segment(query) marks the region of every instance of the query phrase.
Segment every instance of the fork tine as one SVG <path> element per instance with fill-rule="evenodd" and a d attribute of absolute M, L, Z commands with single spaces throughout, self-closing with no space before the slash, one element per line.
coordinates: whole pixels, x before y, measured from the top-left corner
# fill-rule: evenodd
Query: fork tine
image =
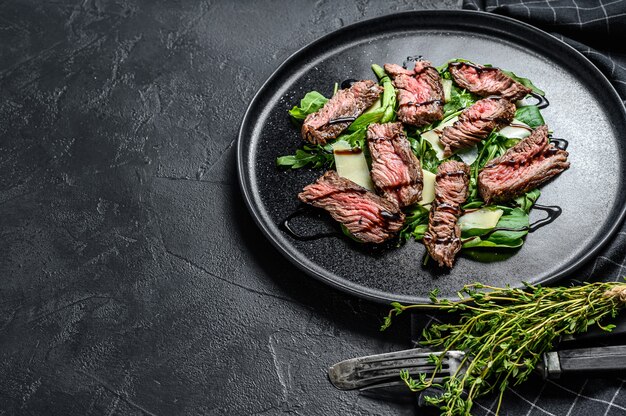
<path fill-rule="evenodd" d="M 422 373 L 431 373 L 434 369 L 434 365 L 429 362 L 429 356 L 436 353 L 419 349 L 408 350 L 362 357 L 346 360 L 336 364 L 329 368 L 328 372 L 331 383 L 338 389 L 345 390 L 360 388 L 379 381 L 399 376 L 399 369 L 407 369 L 411 374 Z M 442 373 L 446 372 L 449 365 L 447 354 L 442 360 Z"/>
<path fill-rule="evenodd" d="M 359 392 L 372 396 L 388 397 L 407 396 L 414 394 L 406 385 L 404 381 L 400 380 L 395 380 L 382 383 L 373 384 L 359 388 Z M 433 384 L 439 384 L 443 383 L 443 377 L 438 376 L 433 379 Z"/>

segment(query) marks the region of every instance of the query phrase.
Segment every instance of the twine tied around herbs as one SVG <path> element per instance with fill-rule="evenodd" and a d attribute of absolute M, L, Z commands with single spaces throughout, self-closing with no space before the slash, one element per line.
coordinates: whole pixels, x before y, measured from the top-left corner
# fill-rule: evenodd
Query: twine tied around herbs
<path fill-rule="evenodd" d="M 604 294 L 605 297 L 612 298 L 618 302 L 626 304 L 626 285 L 622 285 L 618 286 L 615 286 L 610 289 L 607 290 Z"/>

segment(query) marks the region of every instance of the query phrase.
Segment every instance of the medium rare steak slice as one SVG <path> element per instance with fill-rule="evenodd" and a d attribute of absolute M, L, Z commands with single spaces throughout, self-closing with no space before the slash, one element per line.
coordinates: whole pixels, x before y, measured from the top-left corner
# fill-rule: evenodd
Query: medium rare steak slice
<path fill-rule="evenodd" d="M 484 97 L 494 95 L 501 96 L 509 100 L 514 101 L 521 100 L 533 90 L 516 81 L 503 73 L 500 69 L 491 67 L 486 67 L 465 62 L 453 62 L 448 64 L 448 69 L 453 78 L 455 83 L 461 87 L 471 92 Z"/>
<path fill-rule="evenodd" d="M 488 162 L 478 177 L 478 190 L 486 204 L 506 201 L 521 195 L 541 185 L 563 171 L 569 168 L 568 152 L 559 149 L 550 143 L 548 136 L 548 127 L 544 125 L 535 129 L 533 133 L 508 150 L 505 154 Z"/>
<path fill-rule="evenodd" d="M 381 243 L 395 235 L 402 227 L 405 217 L 396 204 L 369 191 L 346 178 L 341 177 L 334 171 L 328 171 L 314 183 L 306 186 L 298 196 L 301 201 L 323 209 L 329 212 L 332 218 L 344 225 L 354 237 L 363 242 L 374 243 Z"/>
<path fill-rule="evenodd" d="M 428 228 L 424 236 L 424 242 L 431 257 L 438 262 L 440 266 L 452 267 L 456 256 L 462 245 L 460 227 L 456 224 L 461 212 L 461 206 L 467 199 L 470 170 L 469 166 L 463 163 L 455 161 L 447 161 L 440 165 L 437 172 L 435 186 L 435 195 L 430 214 Z"/>
<path fill-rule="evenodd" d="M 324 144 L 329 140 L 334 139 L 340 135 L 351 123 L 377 100 L 384 89 L 372 80 L 357 81 L 349 88 L 340 90 L 318 111 L 307 116 L 302 126 L 301 131 L 303 139 L 313 144 Z"/>
<path fill-rule="evenodd" d="M 426 125 L 443 118 L 444 93 L 439 72 L 427 61 L 417 61 L 413 70 L 407 70 L 396 64 L 385 64 L 384 69 L 391 76 L 393 84 L 397 91 L 397 97 L 399 106 L 397 112 L 398 118 L 404 123 L 420 127 Z"/>
<path fill-rule="evenodd" d="M 376 187 L 383 195 L 387 199 L 396 203 L 401 207 L 410 205 L 420 200 L 423 184 L 421 164 L 411 149 L 410 144 L 405 135 L 401 123 L 374 124 L 369 125 L 367 133 L 368 145 L 372 160 L 371 177 Z"/>
<path fill-rule="evenodd" d="M 458 119 L 453 125 L 444 128 L 440 140 L 444 146 L 444 157 L 448 157 L 458 150 L 471 147 L 475 145 L 484 139 L 495 129 L 499 129 L 509 124 L 512 120 L 516 111 L 515 105 L 509 101 L 500 97 L 489 97 L 478 101 L 461 113 Z"/>

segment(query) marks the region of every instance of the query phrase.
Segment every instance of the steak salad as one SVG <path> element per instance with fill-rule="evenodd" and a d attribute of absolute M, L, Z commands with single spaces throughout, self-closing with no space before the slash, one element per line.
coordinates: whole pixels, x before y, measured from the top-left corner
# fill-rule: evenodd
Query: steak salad
<path fill-rule="evenodd" d="M 545 94 L 529 80 L 502 69 L 457 58 L 436 68 L 428 60 L 407 60 L 403 66 L 392 63 L 371 66 L 377 80 L 347 80 L 335 86 L 330 97 L 316 91 L 310 92 L 288 112 L 294 120 L 301 123 L 300 135 L 304 143 L 293 154 L 276 158 L 278 167 L 296 169 L 305 167 L 327 170 L 315 182 L 305 187 L 298 197 L 304 203 L 324 210 L 339 223 L 344 234 L 361 243 L 376 244 L 391 240 L 401 244 L 413 239 L 423 242 L 426 248 L 425 263 L 430 257 L 441 267 L 453 267 L 458 252 L 466 253 L 466 257 L 480 259 L 485 251 L 513 250 L 523 245 L 530 229 L 529 214 L 540 195 L 539 187 L 570 167 L 562 139 L 553 139 L 540 110 L 547 100 L 532 105 L 531 97 L 540 98 Z"/>

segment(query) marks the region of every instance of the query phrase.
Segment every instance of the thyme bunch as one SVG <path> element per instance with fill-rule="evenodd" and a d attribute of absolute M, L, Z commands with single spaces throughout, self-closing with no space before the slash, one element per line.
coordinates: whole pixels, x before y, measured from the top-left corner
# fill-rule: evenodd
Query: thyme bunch
<path fill-rule="evenodd" d="M 526 380 L 540 361 L 543 353 L 549 351 L 560 336 L 584 332 L 591 326 L 595 325 L 606 331 L 611 331 L 615 325 L 601 325 L 603 318 L 614 318 L 626 304 L 626 282 L 598 282 L 572 287 L 545 287 L 526 284 L 526 289 L 494 287 L 477 283 L 465 286 L 458 294 L 460 300 L 453 301 L 437 298 L 438 291 L 431 292 L 431 304 L 404 305 L 394 302 L 381 330 L 390 326 L 393 318 L 410 309 L 434 310 L 461 314 L 458 322 L 436 324 L 424 329 L 422 345 L 440 351 L 460 350 L 466 353 L 460 367 L 464 370 L 443 378 L 443 383 L 437 384 L 433 381 L 442 368 L 443 354 L 429 357 L 436 369 L 431 375 L 421 374 L 413 379 L 406 370 L 401 372 L 401 377 L 412 391 L 417 392 L 435 386 L 443 390 L 441 397 L 427 397 L 426 401 L 440 409 L 441 415 L 452 416 L 470 415 L 475 398 L 494 392 L 499 394 L 497 413 L 498 415 L 506 387 L 518 384 Z"/>

